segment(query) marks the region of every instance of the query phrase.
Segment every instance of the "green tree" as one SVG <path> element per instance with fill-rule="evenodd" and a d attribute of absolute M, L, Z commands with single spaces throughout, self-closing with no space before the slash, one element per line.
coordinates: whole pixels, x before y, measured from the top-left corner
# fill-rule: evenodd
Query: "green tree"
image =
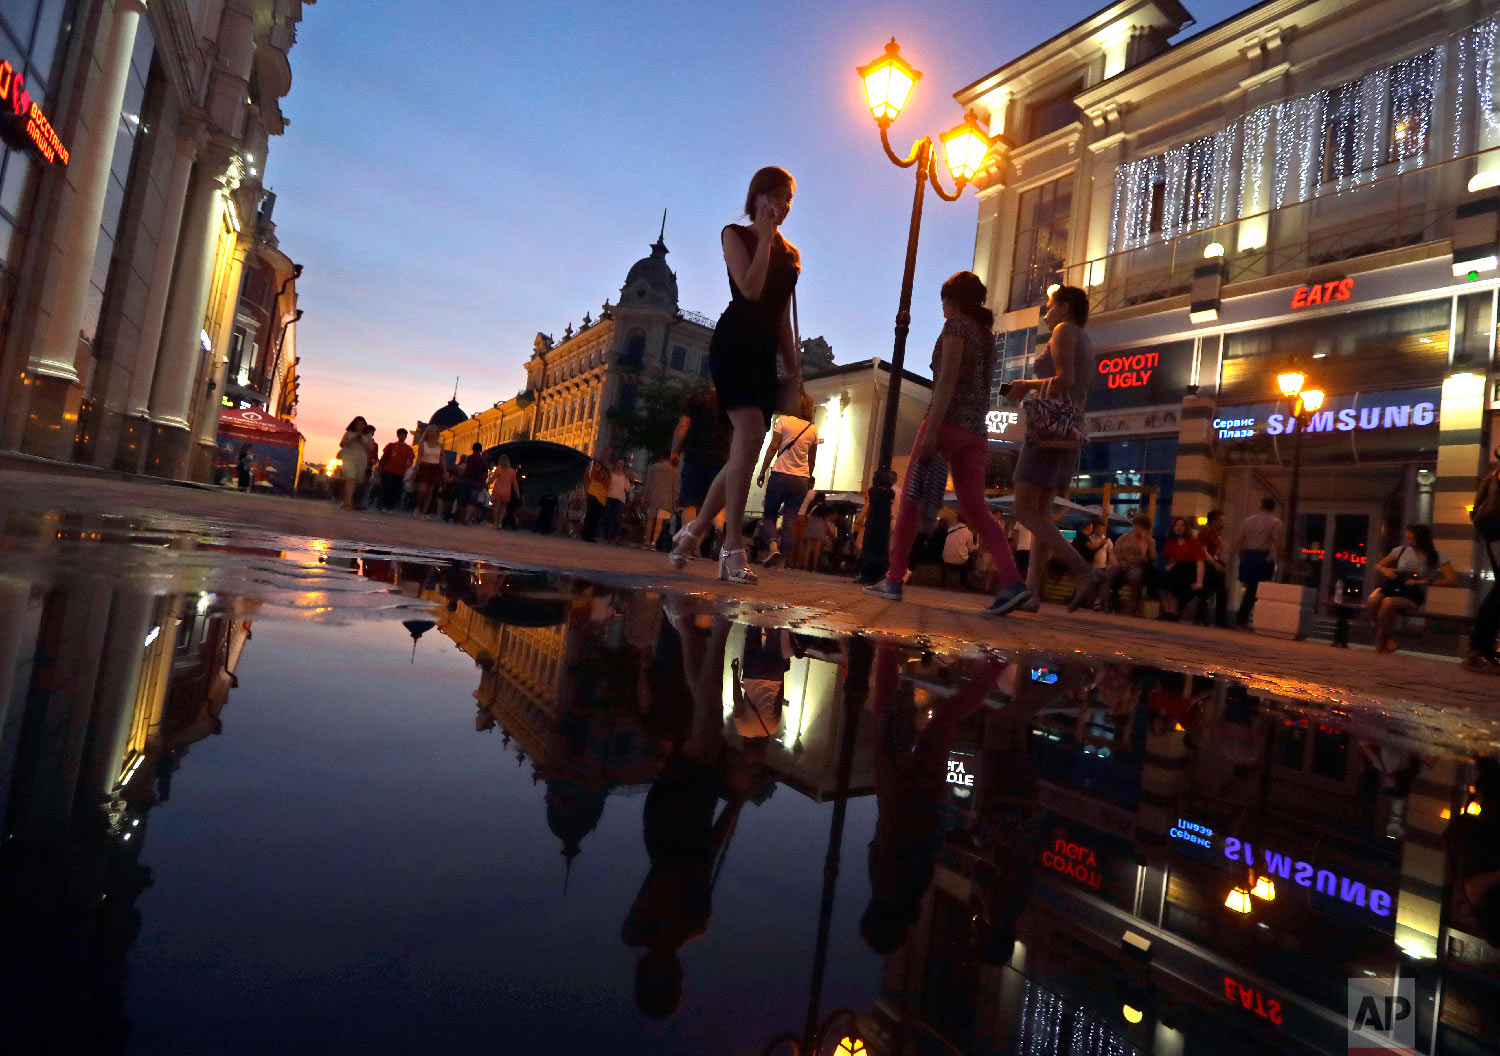
<path fill-rule="evenodd" d="M 607 416 L 614 427 L 618 447 L 629 450 L 645 449 L 653 461 L 669 453 L 672 435 L 688 398 L 706 388 L 707 383 L 686 383 L 657 378 L 643 380 L 637 389 L 633 407 L 612 409 Z"/>

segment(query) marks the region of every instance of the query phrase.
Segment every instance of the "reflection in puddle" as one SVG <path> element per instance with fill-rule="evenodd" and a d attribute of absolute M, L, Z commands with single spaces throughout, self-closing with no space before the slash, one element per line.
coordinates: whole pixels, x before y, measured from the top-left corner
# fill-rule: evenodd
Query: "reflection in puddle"
<path fill-rule="evenodd" d="M 1344 711 L 1256 694 L 1227 679 L 1040 653 L 935 652 L 876 636 L 829 639 L 768 611 L 717 608 L 695 598 L 420 555 L 353 551 L 322 541 L 195 538 L 174 529 L 41 516 L 11 523 L 0 561 L 0 1048 L 53 1051 L 297 1051 L 318 1037 L 354 1051 L 472 1051 L 503 1035 L 520 1051 L 786 1052 L 858 1038 L 871 1053 L 1153 1053 L 1348 1052 L 1351 979 L 1411 995 L 1413 1044 L 1419 1052 L 1490 1052 L 1500 1031 L 1500 838 L 1493 727 Z"/>

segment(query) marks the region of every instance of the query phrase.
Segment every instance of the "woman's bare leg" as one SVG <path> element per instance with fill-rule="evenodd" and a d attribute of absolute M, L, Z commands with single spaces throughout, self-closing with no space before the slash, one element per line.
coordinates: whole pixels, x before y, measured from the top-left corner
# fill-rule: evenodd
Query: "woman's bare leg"
<path fill-rule="evenodd" d="M 761 410 L 751 407 L 739 407 L 727 412 L 734 430 L 728 459 L 712 483 L 701 509 L 692 523 L 694 536 L 702 538 L 709 525 L 720 512 L 724 513 L 726 526 L 739 526 L 734 530 L 726 530 L 724 549 L 740 549 L 742 544 L 744 512 L 754 461 L 764 440 L 766 430 Z"/>
<path fill-rule="evenodd" d="M 1055 492 L 1030 482 L 1018 481 L 1015 485 L 1015 517 L 1033 533 L 1031 564 L 1028 574 L 1028 585 L 1035 592 L 1040 585 L 1042 572 L 1050 559 L 1055 557 L 1064 560 L 1079 580 L 1092 574 L 1092 565 L 1069 544 L 1050 516 Z"/>

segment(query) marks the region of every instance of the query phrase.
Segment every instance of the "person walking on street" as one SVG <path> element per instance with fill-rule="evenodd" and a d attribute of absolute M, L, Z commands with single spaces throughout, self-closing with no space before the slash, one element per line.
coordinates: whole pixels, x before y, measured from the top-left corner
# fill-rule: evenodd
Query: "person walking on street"
<path fill-rule="evenodd" d="M 1269 496 L 1260 502 L 1260 512 L 1245 519 L 1241 524 L 1238 539 L 1239 566 L 1238 578 L 1244 589 L 1236 618 L 1236 625 L 1243 629 L 1251 627 L 1259 584 L 1273 577 L 1276 567 L 1283 559 L 1285 525 L 1275 513 L 1278 504 Z"/>
<path fill-rule="evenodd" d="M 608 474 L 606 501 L 601 524 L 601 531 L 605 541 L 613 543 L 618 541 L 620 533 L 620 519 L 629 495 L 631 480 L 623 459 L 615 459 Z"/>
<path fill-rule="evenodd" d="M 481 497 L 489 476 L 489 467 L 480 442 L 474 442 L 470 454 L 464 458 L 458 468 L 458 492 L 453 517 L 455 522 L 461 524 L 472 524 L 479 518 L 482 507 Z"/>
<path fill-rule="evenodd" d="M 366 453 L 364 476 L 356 495 L 356 508 L 366 509 L 370 501 L 372 492 L 372 484 L 379 456 L 379 447 L 375 439 L 376 428 L 367 423 L 364 432 L 364 442 Z"/>
<path fill-rule="evenodd" d="M 408 434 L 404 428 L 398 428 L 395 441 L 386 445 L 379 458 L 380 480 L 380 508 L 388 512 L 399 507 L 402 501 L 405 476 L 415 457 L 415 451 L 405 442 Z"/>
<path fill-rule="evenodd" d="M 689 396 L 672 438 L 671 455 L 679 460 L 680 480 L 678 502 L 682 512 L 681 524 L 686 525 L 696 518 L 714 480 L 727 462 L 732 438 L 732 430 L 720 412 L 715 391 L 711 386 Z M 710 546 L 711 538 L 706 532 L 699 549 Z M 716 528 L 723 528 L 722 511 L 715 521 Z"/>
<path fill-rule="evenodd" d="M 608 495 L 608 474 L 601 462 L 596 459 L 591 461 L 585 480 L 585 490 L 586 506 L 580 536 L 583 541 L 594 543 L 598 539 L 600 521 L 603 515 Z"/>
<path fill-rule="evenodd" d="M 734 430 L 728 460 L 713 482 L 695 519 L 678 531 L 670 558 L 674 567 L 683 568 L 721 509 L 725 513 L 726 535 L 719 559 L 719 577 L 737 583 L 754 583 L 758 577 L 747 568 L 743 536 L 744 513 L 754 461 L 767 432 L 777 400 L 777 357 L 789 375 L 800 375 L 800 362 L 792 322 L 792 297 L 801 272 L 800 254 L 779 232 L 791 208 L 796 181 L 785 170 L 767 166 L 752 176 L 744 208 L 752 223 L 748 226 L 729 225 L 722 230 L 721 242 L 731 287 L 731 302 L 720 317 L 710 342 L 709 363 L 718 399 Z"/>
<path fill-rule="evenodd" d="M 914 440 L 910 465 L 939 454 L 948 464 L 961 517 L 979 531 L 996 568 L 1001 588 L 985 613 L 1002 617 L 1018 606 L 1034 612 L 1036 602 L 1017 566 L 1004 532 L 992 517 L 984 499 L 984 475 L 988 452 L 986 417 L 989 407 L 988 383 L 994 364 L 993 314 L 985 305 L 987 290 L 975 272 L 961 271 L 948 278 L 941 287 L 941 304 L 946 323 L 934 347 L 932 369 L 935 381 L 931 404 Z M 865 589 L 867 594 L 899 600 L 923 506 L 916 496 L 908 495 L 902 501 L 891 538 L 887 578 Z"/>
<path fill-rule="evenodd" d="M 648 468 L 642 489 L 640 501 L 646 532 L 643 548 L 652 550 L 656 547 L 665 526 L 669 524 L 676 507 L 679 483 L 678 457 L 668 454 L 652 463 Z"/>
<path fill-rule="evenodd" d="M 341 506 L 345 509 L 354 509 L 355 491 L 361 486 L 367 474 L 368 453 L 365 443 L 365 421 L 362 416 L 355 416 L 341 438 L 339 451 L 340 467 L 339 474 L 343 489 Z"/>
<path fill-rule="evenodd" d="M 811 571 L 817 571 L 829 534 L 826 500 L 826 494 L 822 491 L 809 491 L 796 517 L 796 542 L 792 562 L 793 566 Z"/>
<path fill-rule="evenodd" d="M 436 426 L 428 425 L 422 434 L 417 453 L 417 471 L 415 479 L 416 501 L 413 513 L 417 517 L 430 516 L 436 499 L 443 487 L 445 479 L 444 452 L 439 430 Z"/>
<path fill-rule="evenodd" d="M 1209 511 L 1204 525 L 1197 530 L 1196 539 L 1204 559 L 1199 620 L 1204 622 L 1211 601 L 1214 609 L 1213 621 L 1216 627 L 1228 628 L 1227 608 L 1228 594 L 1223 536 L 1226 517 L 1221 510 L 1214 509 Z"/>
<path fill-rule="evenodd" d="M 1476 492 L 1471 517 L 1495 577 L 1475 616 L 1464 665 L 1467 669 L 1500 675 L 1500 656 L 1497 652 L 1497 641 L 1500 637 L 1500 449 L 1495 452 L 1497 462 L 1482 479 Z"/>
<path fill-rule="evenodd" d="M 508 528 L 513 529 L 517 528 L 516 514 L 522 498 L 522 492 L 518 474 L 507 455 L 502 454 L 498 460 L 491 484 L 491 495 L 493 515 L 498 529 Z"/>
<path fill-rule="evenodd" d="M 1019 570 L 1023 576 L 1029 580 L 1029 573 L 1031 553 L 1033 544 L 1033 536 L 1029 529 L 1018 520 L 1014 520 L 1011 527 L 1010 539 L 1012 543 L 1014 556 Z"/>
<path fill-rule="evenodd" d="M 818 431 L 812 420 L 814 409 L 811 399 L 804 393 L 801 398 L 798 415 L 781 414 L 774 427 L 756 483 L 765 487 L 765 502 L 763 516 L 757 529 L 757 540 L 770 546 L 764 562 L 766 567 L 775 567 L 792 549 L 796 514 L 811 488 L 815 468 Z"/>
<path fill-rule="evenodd" d="M 239 450 L 236 461 L 237 481 L 239 489 L 244 492 L 251 490 L 254 461 L 250 444 L 244 443 Z"/>
<path fill-rule="evenodd" d="M 1092 601 L 1104 583 L 1105 575 L 1070 546 L 1053 519 L 1054 498 L 1066 494 L 1080 461 L 1079 445 L 1042 442 L 1028 436 L 1023 444 L 1014 475 L 1014 516 L 1033 534 L 1035 555 L 1027 574 L 1029 593 L 1038 594 L 1049 558 L 1060 558 L 1068 565 L 1075 579 L 1075 593 L 1069 605 L 1070 612 Z M 1076 286 L 1058 286 L 1049 296 L 1043 322 L 1050 330 L 1049 342 L 1035 360 L 1035 378 L 1012 381 L 1001 392 L 1014 402 L 1029 398 L 1042 398 L 1068 406 L 1081 413 L 1086 404 L 1094 368 L 1093 344 L 1084 329 L 1091 309 L 1086 292 Z"/>

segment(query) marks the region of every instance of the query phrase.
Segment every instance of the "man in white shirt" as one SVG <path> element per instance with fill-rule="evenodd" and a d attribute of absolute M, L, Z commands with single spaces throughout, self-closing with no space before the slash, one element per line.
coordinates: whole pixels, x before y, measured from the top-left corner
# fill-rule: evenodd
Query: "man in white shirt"
<path fill-rule="evenodd" d="M 950 571 L 956 573 L 960 586 L 968 590 L 970 556 L 975 548 L 975 540 L 972 530 L 961 520 L 957 525 L 947 526 L 945 521 L 946 533 L 942 548 L 942 560 L 941 585 L 945 587 Z"/>
<path fill-rule="evenodd" d="M 1245 628 L 1250 625 L 1260 582 L 1273 578 L 1276 565 L 1283 560 L 1285 528 L 1283 521 L 1275 515 L 1276 501 L 1266 497 L 1260 504 L 1260 512 L 1247 518 L 1241 523 L 1237 541 L 1239 557 L 1238 578 L 1245 588 L 1235 621 L 1238 627 Z"/>
<path fill-rule="evenodd" d="M 763 563 L 768 567 L 774 567 L 793 546 L 796 515 L 812 484 L 818 438 L 817 428 L 811 421 L 814 409 L 811 399 L 804 393 L 800 408 L 801 416 L 782 414 L 772 431 L 765 457 L 756 482 L 765 486 L 765 507 L 756 534 L 757 541 L 769 544 L 769 552 Z"/>

